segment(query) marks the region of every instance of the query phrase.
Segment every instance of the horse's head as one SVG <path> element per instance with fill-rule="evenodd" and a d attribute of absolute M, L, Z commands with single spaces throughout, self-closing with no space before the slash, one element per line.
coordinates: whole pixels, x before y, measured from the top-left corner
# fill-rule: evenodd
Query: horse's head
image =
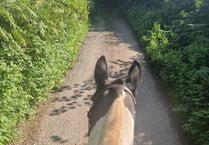
<path fill-rule="evenodd" d="M 101 56 L 98 60 L 95 67 L 95 74 L 94 72 L 95 81 L 97 86 L 95 94 L 92 97 L 93 104 L 88 113 L 89 125 L 89 133 L 90 133 L 92 129 L 99 119 L 106 115 L 106 114 L 110 108 L 116 98 L 122 95 L 124 95 L 124 103 L 131 113 L 134 119 L 135 115 L 135 91 L 138 83 L 141 76 L 141 69 L 139 63 L 136 61 L 134 61 L 128 72 L 127 76 L 124 78 L 117 79 L 113 81 L 109 81 L 108 78 L 107 65 L 106 61 L 105 56 Z"/>

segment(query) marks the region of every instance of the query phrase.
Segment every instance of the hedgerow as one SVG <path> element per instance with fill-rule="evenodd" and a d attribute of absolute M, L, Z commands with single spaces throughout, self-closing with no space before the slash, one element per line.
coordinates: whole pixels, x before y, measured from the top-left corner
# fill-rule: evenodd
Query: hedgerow
<path fill-rule="evenodd" d="M 67 0 L 63 1 L 57 0 L 40 0 L 36 1 L 24 0 L 25 1 L 17 0 L 1 0 L 0 5 L 0 145 L 6 144 L 7 143 L 15 138 L 15 130 L 17 123 L 25 119 L 33 112 L 33 108 L 38 102 L 46 99 L 48 94 L 55 84 L 59 83 L 63 75 L 72 64 L 82 40 L 83 40 L 88 29 L 88 9 L 90 9 L 87 4 L 91 1 L 83 0 Z"/>
<path fill-rule="evenodd" d="M 165 1 L 158 1 L 157 5 L 155 1 L 151 0 L 143 1 L 137 1 L 131 6 L 124 8 L 126 17 L 137 34 L 140 42 L 144 45 L 145 50 L 153 66 L 164 83 L 168 84 L 171 94 L 175 97 L 174 110 L 184 114 L 184 120 L 182 127 L 185 132 L 193 139 L 196 144 L 209 145 L 209 32 L 209 2 L 208 0 L 172 1 L 169 0 Z"/>

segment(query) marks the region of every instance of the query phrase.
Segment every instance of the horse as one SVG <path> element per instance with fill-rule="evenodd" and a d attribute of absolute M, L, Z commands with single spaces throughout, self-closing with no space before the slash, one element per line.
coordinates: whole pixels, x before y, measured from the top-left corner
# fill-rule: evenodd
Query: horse
<path fill-rule="evenodd" d="M 134 128 L 135 112 L 136 114 L 135 107 L 136 101 L 135 96 L 135 92 L 139 81 L 141 77 L 141 71 L 140 64 L 135 60 L 130 68 L 126 77 L 117 79 L 112 81 L 108 80 L 107 64 L 105 56 L 101 56 L 97 61 L 95 66 L 94 77 L 96 84 L 96 91 L 94 95 L 93 95 L 91 99 L 93 103 L 91 107 L 88 112 L 88 135 L 89 137 L 87 145 L 133 145 L 134 135 Z"/>

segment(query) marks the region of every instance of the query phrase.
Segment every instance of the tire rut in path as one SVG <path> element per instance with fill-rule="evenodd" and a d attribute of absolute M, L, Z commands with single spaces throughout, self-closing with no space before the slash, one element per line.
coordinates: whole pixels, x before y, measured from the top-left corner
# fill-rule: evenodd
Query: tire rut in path
<path fill-rule="evenodd" d="M 95 89 L 93 77 L 94 67 L 96 61 L 101 55 L 105 55 L 107 59 L 111 78 L 113 78 L 126 74 L 133 60 L 138 60 L 142 66 L 143 75 L 141 84 L 137 89 L 137 95 L 135 137 L 135 145 L 183 145 L 183 137 L 179 132 L 178 127 L 174 121 L 168 104 L 166 100 L 166 95 L 162 89 L 158 87 L 158 84 L 151 73 L 143 54 L 134 36 L 125 21 L 115 14 L 111 18 L 107 28 L 104 19 L 100 18 L 100 20 L 93 26 L 81 48 L 78 60 L 74 67 L 66 76 L 63 81 L 63 85 L 59 91 L 53 93 L 51 98 L 41 109 L 29 128 L 29 132 L 25 140 L 19 142 L 14 145 L 84 145 L 87 141 L 87 112 L 91 104 L 90 97 L 94 93 Z"/>

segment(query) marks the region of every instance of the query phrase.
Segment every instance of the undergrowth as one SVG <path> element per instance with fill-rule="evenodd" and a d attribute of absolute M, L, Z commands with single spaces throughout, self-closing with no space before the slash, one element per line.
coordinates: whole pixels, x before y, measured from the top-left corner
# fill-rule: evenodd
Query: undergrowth
<path fill-rule="evenodd" d="M 182 127 L 186 134 L 187 134 L 193 139 L 195 144 L 204 145 L 209 145 L 209 32 L 209 0 L 173 1 L 167 0 L 165 1 L 161 0 L 155 5 L 156 2 L 152 0 L 145 1 L 137 1 L 128 7 L 124 6 L 123 10 L 128 20 L 138 36 L 139 40 L 144 46 L 146 52 L 152 64 L 163 82 L 169 86 L 171 94 L 175 97 L 174 110 L 185 114 L 184 120 Z"/>
<path fill-rule="evenodd" d="M 88 30 L 88 11 L 92 9 L 93 4 L 91 1 L 83 0 L 67 0 L 63 1 L 55 0 L 41 0 L 35 1 L 25 0 L 24 2 L 20 0 L 2 0 L 0 3 L 0 145 L 3 145 L 15 139 L 15 133 L 16 126 L 19 122 L 26 119 L 33 112 L 33 108 L 38 102 L 46 99 L 54 85 L 60 82 L 63 75 L 71 65 L 79 49 L 78 49 Z"/>

